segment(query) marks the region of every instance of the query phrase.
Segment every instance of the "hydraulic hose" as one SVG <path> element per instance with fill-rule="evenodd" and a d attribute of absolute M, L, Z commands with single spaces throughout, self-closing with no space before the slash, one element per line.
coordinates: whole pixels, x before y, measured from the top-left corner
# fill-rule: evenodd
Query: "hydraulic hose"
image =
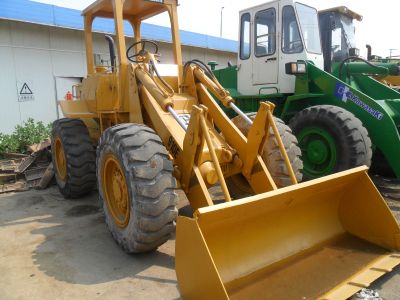
<path fill-rule="evenodd" d="M 154 71 L 157 77 L 160 81 L 167 91 L 165 92 L 169 95 L 168 96 L 172 97 L 174 95 L 174 91 L 172 87 L 161 77 L 156 67 L 156 66 L 152 60 L 151 59 L 150 63 L 149 63 L 151 67 L 151 71 Z M 156 81 L 155 83 L 158 85 Z M 161 87 L 158 88 L 162 89 Z"/>
<path fill-rule="evenodd" d="M 343 67 L 346 62 L 351 60 L 356 61 L 360 61 L 365 63 L 371 67 L 377 69 L 381 70 L 382 67 L 377 66 L 362 58 L 354 56 L 352 56 L 343 60 L 340 65 L 339 70 L 339 79 L 343 78 L 342 77 L 342 72 Z"/>
<path fill-rule="evenodd" d="M 193 59 L 195 60 L 191 60 L 185 63 L 183 70 L 184 74 L 184 78 L 185 77 L 188 67 L 193 64 L 194 65 L 198 66 L 199 68 L 203 70 L 207 77 L 208 77 L 214 81 L 217 81 L 217 79 L 209 67 L 203 62 L 197 59 Z"/>

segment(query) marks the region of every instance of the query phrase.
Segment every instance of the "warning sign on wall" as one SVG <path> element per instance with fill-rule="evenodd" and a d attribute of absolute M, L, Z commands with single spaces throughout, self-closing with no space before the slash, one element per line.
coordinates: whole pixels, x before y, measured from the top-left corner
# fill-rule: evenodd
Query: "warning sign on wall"
<path fill-rule="evenodd" d="M 30 81 L 20 81 L 17 83 L 18 101 L 21 102 L 30 101 L 34 101 L 35 99 L 33 85 L 34 84 Z"/>

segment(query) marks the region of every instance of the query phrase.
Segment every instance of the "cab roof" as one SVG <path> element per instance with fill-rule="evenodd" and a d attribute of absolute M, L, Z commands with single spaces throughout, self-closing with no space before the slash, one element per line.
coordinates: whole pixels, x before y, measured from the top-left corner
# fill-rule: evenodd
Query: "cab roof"
<path fill-rule="evenodd" d="M 142 20 L 147 19 L 151 17 L 167 11 L 167 4 L 177 5 L 177 0 L 125 0 L 123 7 L 123 18 L 126 19 L 138 18 Z M 82 15 L 87 16 L 113 18 L 113 0 L 98 0 L 93 3 L 83 10 Z"/>
<path fill-rule="evenodd" d="M 353 19 L 355 19 L 362 22 L 363 16 L 351 10 L 345 6 L 339 6 L 337 7 L 336 7 L 319 11 L 320 13 L 329 12 L 337 12 L 347 16 Z"/>

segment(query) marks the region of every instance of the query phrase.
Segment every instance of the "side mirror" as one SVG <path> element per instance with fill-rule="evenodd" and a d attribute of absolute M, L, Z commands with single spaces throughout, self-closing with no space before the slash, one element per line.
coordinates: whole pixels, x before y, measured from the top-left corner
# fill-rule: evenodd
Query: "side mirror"
<path fill-rule="evenodd" d="M 360 55 L 360 50 L 357 48 L 350 48 L 349 51 L 349 56 L 352 57 L 359 57 Z"/>

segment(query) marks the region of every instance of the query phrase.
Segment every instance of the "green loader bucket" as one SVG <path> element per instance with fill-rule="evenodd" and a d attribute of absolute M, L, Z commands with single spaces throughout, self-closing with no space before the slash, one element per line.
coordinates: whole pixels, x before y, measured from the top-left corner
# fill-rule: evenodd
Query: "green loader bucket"
<path fill-rule="evenodd" d="M 184 299 L 286 299 L 290 300 L 319 299 L 346 299 L 391 270 L 400 263 L 400 227 L 383 199 L 368 176 L 366 167 L 361 167 L 333 175 L 243 199 L 199 209 L 193 218 L 179 217 L 177 227 L 176 256 L 176 269 L 180 290 Z"/>

